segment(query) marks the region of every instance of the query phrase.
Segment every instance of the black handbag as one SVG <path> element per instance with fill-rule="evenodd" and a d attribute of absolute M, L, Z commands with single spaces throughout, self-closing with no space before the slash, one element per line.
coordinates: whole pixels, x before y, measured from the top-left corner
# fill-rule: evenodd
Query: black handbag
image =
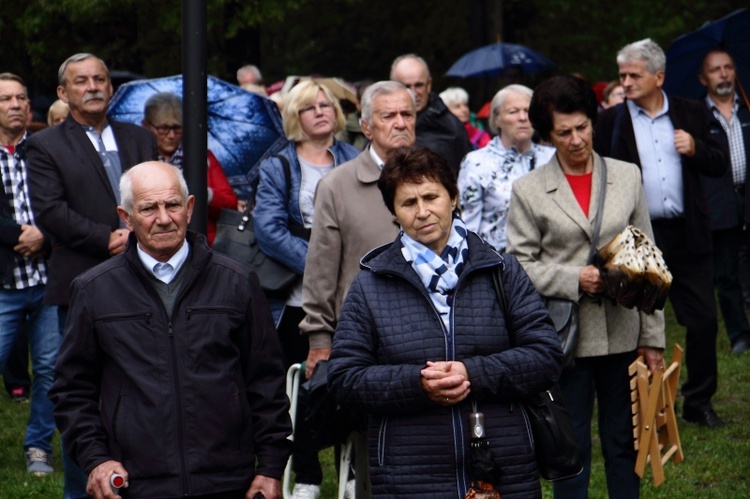
<path fill-rule="evenodd" d="M 317 362 L 310 378 L 300 386 L 299 395 L 300 404 L 306 408 L 304 419 L 308 424 L 315 443 L 321 449 L 344 443 L 352 431 L 365 431 L 367 427 L 367 417 L 364 413 L 339 405 L 329 391 L 327 386 L 328 370 L 328 360 L 322 360 Z"/>
<path fill-rule="evenodd" d="M 257 274 L 261 287 L 268 296 L 280 296 L 288 292 L 300 277 L 287 267 L 264 254 L 261 250 L 257 242 L 254 231 L 253 222 L 248 208 L 243 212 L 223 209 L 217 224 L 217 229 L 213 247 L 215 251 L 231 257 L 246 265 Z"/>
<path fill-rule="evenodd" d="M 549 297 L 543 297 L 543 301 L 558 334 L 564 355 L 563 364 L 563 369 L 572 369 L 575 364 L 575 352 L 578 344 L 579 336 L 578 302 L 561 298 Z M 591 245 L 586 265 L 592 264 L 597 253 L 597 248 L 602 219 L 606 191 L 607 173 L 606 161 L 601 157 L 602 165 L 601 184 L 598 208 Z"/>
<path fill-rule="evenodd" d="M 252 202 L 249 202 L 244 212 L 226 209 L 222 210 L 217 226 L 213 249 L 218 252 L 234 258 L 247 266 L 257 274 L 261 287 L 268 297 L 285 297 L 300 278 L 295 272 L 262 252 L 257 242 L 251 212 Z M 299 224 L 290 224 L 290 231 L 293 235 L 309 240 L 310 231 Z M 276 155 L 283 165 L 287 187 L 287 196 L 291 190 L 290 185 L 290 165 L 284 156 Z"/>
<path fill-rule="evenodd" d="M 551 482 L 571 478 L 580 474 L 584 468 L 577 449 L 575 436 L 572 423 L 559 385 L 555 383 L 551 388 L 542 392 L 526 396 L 522 402 L 525 411 L 528 417 L 534 441 L 534 446 L 539 472 L 544 479 Z M 515 346 L 515 334 L 509 321 L 511 316 L 509 310 L 506 296 L 502 282 L 502 266 L 497 271 L 492 273 L 493 282 L 498 299 L 503 309 L 509 334 L 511 348 Z"/>
<path fill-rule="evenodd" d="M 557 298 L 543 297 L 543 302 L 548 311 L 550 317 L 557 332 L 563 352 L 563 369 L 570 369 L 574 367 L 575 363 L 575 351 L 578 343 L 579 335 L 578 306 L 577 302 L 569 300 Z"/>

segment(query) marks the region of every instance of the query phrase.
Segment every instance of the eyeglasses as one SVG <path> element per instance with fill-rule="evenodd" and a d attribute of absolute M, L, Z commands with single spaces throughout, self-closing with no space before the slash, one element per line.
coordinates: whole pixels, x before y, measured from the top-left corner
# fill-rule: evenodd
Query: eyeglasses
<path fill-rule="evenodd" d="M 171 130 L 176 136 L 182 133 L 182 125 L 160 125 L 158 126 L 149 121 L 148 120 L 149 125 L 156 130 L 157 133 L 162 136 L 166 136 Z"/>
<path fill-rule="evenodd" d="M 304 106 L 305 107 L 300 108 L 299 113 L 300 114 L 308 113 L 317 109 L 322 113 L 333 109 L 333 105 L 330 101 L 325 101 L 316 104 L 312 104 Z"/>

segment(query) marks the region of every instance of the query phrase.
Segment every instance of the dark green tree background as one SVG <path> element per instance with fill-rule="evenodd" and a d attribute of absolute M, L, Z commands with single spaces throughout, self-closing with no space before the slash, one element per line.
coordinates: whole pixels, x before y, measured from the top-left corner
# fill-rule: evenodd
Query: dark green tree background
<path fill-rule="evenodd" d="M 256 63 L 263 69 L 267 84 L 291 74 L 340 76 L 352 81 L 387 78 L 391 61 L 399 54 L 415 51 L 429 62 L 434 78 L 434 89 L 439 91 L 449 85 L 462 85 L 478 96 L 473 105 L 477 107 L 504 83 L 500 80 L 469 80 L 447 79 L 442 76 L 456 59 L 466 51 L 498 40 L 526 44 L 558 62 L 560 72 L 583 72 L 593 81 L 616 77 L 615 53 L 623 44 L 649 36 L 666 48 L 674 38 L 746 5 L 736 0 L 633 0 L 618 3 L 589 0 L 366 0 L 208 0 L 208 72 L 233 82 L 236 69 L 244 63 Z M 57 68 L 66 57 L 81 50 L 96 53 L 113 69 L 128 70 L 151 78 L 181 73 L 181 0 L 27 0 L 3 2 L 0 17 L 1 70 L 21 74 L 29 85 L 31 95 L 54 94 Z M 531 77 L 525 82 L 533 85 L 540 77 Z"/>

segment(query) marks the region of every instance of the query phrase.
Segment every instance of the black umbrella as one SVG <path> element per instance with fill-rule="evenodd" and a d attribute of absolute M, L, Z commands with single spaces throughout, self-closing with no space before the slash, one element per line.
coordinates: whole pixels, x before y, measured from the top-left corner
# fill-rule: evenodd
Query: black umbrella
<path fill-rule="evenodd" d="M 701 28 L 681 36 L 674 41 L 666 53 L 667 59 L 665 79 L 663 87 L 666 93 L 692 99 L 700 99 L 706 92 L 705 87 L 699 82 L 698 77 L 703 59 L 708 52 L 715 49 L 726 50 L 734 60 L 737 79 L 746 89 L 750 84 L 750 9 L 745 8 L 736 11 L 719 20 L 705 23 Z"/>
<path fill-rule="evenodd" d="M 469 475 L 471 479 L 471 486 L 466 495 L 465 499 L 501 499 L 499 494 L 492 484 L 497 481 L 499 471 L 495 464 L 489 442 L 485 437 L 484 422 L 484 417 L 482 413 L 477 412 L 476 402 L 472 401 L 473 412 L 470 416 L 471 441 L 469 445 Z"/>
<path fill-rule="evenodd" d="M 501 76 L 507 68 L 518 67 L 525 73 L 535 73 L 553 69 L 557 66 L 552 60 L 525 46 L 516 44 L 498 42 L 468 52 L 452 65 L 445 76 L 463 77 L 486 77 Z"/>

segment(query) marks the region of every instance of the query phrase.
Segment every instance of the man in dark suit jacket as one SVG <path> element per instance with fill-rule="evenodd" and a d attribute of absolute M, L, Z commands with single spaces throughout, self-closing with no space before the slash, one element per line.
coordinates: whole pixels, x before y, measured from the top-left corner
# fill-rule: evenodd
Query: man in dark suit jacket
<path fill-rule="evenodd" d="M 720 126 L 713 127 L 712 134 L 728 153 L 730 167 L 721 178 L 701 177 L 708 206 L 713 238 L 715 279 L 718 301 L 732 349 L 732 353 L 738 355 L 750 349 L 750 328 L 744 308 L 740 272 L 740 248 L 745 242 L 744 226 L 750 221 L 749 213 L 750 207 L 746 202 L 749 185 L 747 171 L 750 164 L 750 109 L 735 91 L 736 72 L 733 60 L 727 52 L 722 50 L 712 50 L 704 58 L 699 79 L 708 91 L 704 103 Z"/>
<path fill-rule="evenodd" d="M 599 154 L 634 163 L 641 167 L 646 197 L 656 241 L 673 276 L 670 297 L 678 322 L 686 327 L 686 362 L 688 378 L 681 390 L 684 396 L 683 419 L 710 427 L 719 427 L 725 424 L 714 411 L 711 400 L 717 386 L 716 340 L 717 332 L 717 314 L 713 291 L 713 274 L 711 234 L 707 209 L 700 179 L 701 174 L 716 177 L 723 174 L 727 166 L 726 155 L 712 137 L 710 131 L 711 117 L 701 103 L 668 97 L 662 90 L 666 58 L 661 48 L 649 38 L 626 46 L 617 54 L 620 80 L 626 92 L 627 101 L 602 112 L 598 118 L 594 147 Z"/>
<path fill-rule="evenodd" d="M 156 159 L 157 155 L 154 134 L 136 125 L 107 121 L 106 110 L 113 91 L 108 71 L 104 62 L 92 54 L 83 53 L 71 56 L 62 64 L 58 73 L 58 97 L 70 106 L 70 114 L 63 123 L 37 133 L 28 140 L 27 157 L 32 207 L 37 223 L 51 234 L 52 245 L 45 302 L 59 306 L 58 315 L 62 333 L 70 298 L 69 287 L 76 276 L 112 256 L 123 252 L 129 231 L 120 225 L 117 209 L 119 202 L 119 179 L 122 172 L 139 163 Z M 85 493 L 86 476 L 64 453 L 66 478 L 65 498 L 87 497 Z"/>

